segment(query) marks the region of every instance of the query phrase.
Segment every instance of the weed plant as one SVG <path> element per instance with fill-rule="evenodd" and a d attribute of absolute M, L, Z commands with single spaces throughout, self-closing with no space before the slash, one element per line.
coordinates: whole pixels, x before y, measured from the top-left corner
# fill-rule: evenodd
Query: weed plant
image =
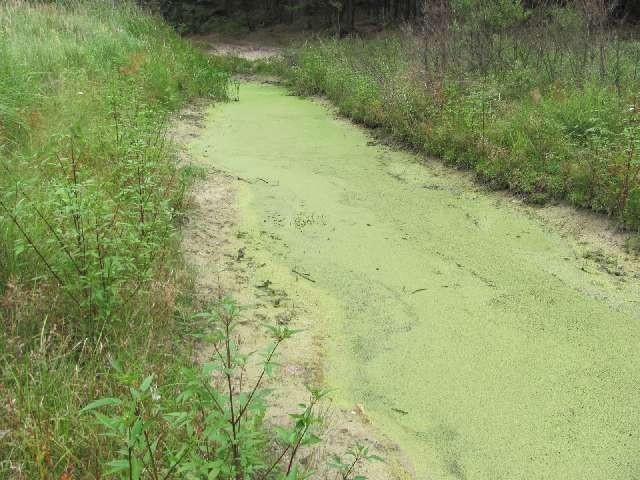
<path fill-rule="evenodd" d="M 291 415 L 291 425 L 268 429 L 263 424 L 269 396 L 262 383 L 275 370 L 276 349 L 295 332 L 283 327 L 269 328 L 273 342 L 260 362 L 250 367 L 252 355 L 241 350 L 237 332 L 239 309 L 232 300 L 222 300 L 209 312 L 193 317 L 190 278 L 181 263 L 176 226 L 183 212 L 186 190 L 198 169 L 178 167 L 167 133 L 169 116 L 193 96 L 224 100 L 237 96 L 237 86 L 228 76 L 247 66 L 205 56 L 180 38 L 161 21 L 127 2 L 67 1 L 47 3 L 14 0 L 0 5 L 0 341 L 0 478 L 23 479 L 119 478 L 124 479 L 299 479 L 308 477 L 311 468 L 299 462 L 301 452 L 320 441 L 316 433 L 321 420 L 318 404 L 327 392 L 310 389 L 310 400 Z M 333 460 L 337 479 L 354 480 L 363 462 L 374 459 L 362 445 Z M 212 357 L 198 365 L 190 346 L 208 344 Z M 257 375 L 251 380 L 249 368 L 257 368 Z"/>
<path fill-rule="evenodd" d="M 92 412 L 98 425 L 120 445 L 106 465 L 108 475 L 124 480 L 185 478 L 204 479 L 306 479 L 312 470 L 298 461 L 302 451 L 321 441 L 317 434 L 322 420 L 319 404 L 327 392 L 311 388 L 308 403 L 299 405 L 299 412 L 291 413 L 291 425 L 276 427 L 272 455 L 266 454 L 271 441 L 262 425 L 268 403 L 269 392 L 263 387 L 264 380 L 275 372 L 278 347 L 296 333 L 285 326 L 268 326 L 268 334 L 273 339 L 258 361 L 254 362 L 255 355 L 241 350 L 238 329 L 241 322 L 240 311 L 234 300 L 223 298 L 209 311 L 197 316 L 205 322 L 202 339 L 210 352 L 210 358 L 199 367 L 183 368 L 178 383 L 158 388 L 153 374 L 140 381 L 125 372 L 119 364 L 113 364 L 124 388 L 124 396 L 100 398 L 83 408 L 82 413 Z M 353 478 L 358 471 L 352 467 L 344 478 Z M 360 463 L 374 457 L 360 454 L 358 459 Z M 358 447 L 358 452 L 367 452 L 363 447 Z M 253 366 L 255 376 L 250 375 Z"/>

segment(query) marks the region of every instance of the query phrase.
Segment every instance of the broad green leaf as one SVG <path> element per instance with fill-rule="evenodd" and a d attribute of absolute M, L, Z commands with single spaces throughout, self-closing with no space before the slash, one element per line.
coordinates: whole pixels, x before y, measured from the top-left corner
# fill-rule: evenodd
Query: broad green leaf
<path fill-rule="evenodd" d="M 321 442 L 321 438 L 314 434 L 308 434 L 302 443 L 305 445 L 309 445 L 316 444 Z"/>
<path fill-rule="evenodd" d="M 207 478 L 209 480 L 213 480 L 217 479 L 220 473 L 220 469 L 217 465 L 216 467 L 213 467 L 209 472 Z"/>
<path fill-rule="evenodd" d="M 129 437 L 129 446 L 134 447 L 142 431 L 144 426 L 144 421 L 143 423 L 142 419 L 138 418 L 131 429 L 131 431 Z"/>
<path fill-rule="evenodd" d="M 155 374 L 150 375 L 144 379 L 140 386 L 140 391 L 142 392 L 146 392 L 149 388 L 151 385 L 154 378 Z"/>
<path fill-rule="evenodd" d="M 122 403 L 121 399 L 108 397 L 97 400 L 90 403 L 80 410 L 80 413 L 84 413 L 101 407 L 108 406 L 112 406 L 121 405 Z"/>

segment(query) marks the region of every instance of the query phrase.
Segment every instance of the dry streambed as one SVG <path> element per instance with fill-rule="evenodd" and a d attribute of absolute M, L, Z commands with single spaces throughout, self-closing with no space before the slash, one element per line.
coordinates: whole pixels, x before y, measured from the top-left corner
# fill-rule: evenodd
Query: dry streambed
<path fill-rule="evenodd" d="M 639 401 L 640 280 L 636 263 L 577 230 L 581 222 L 552 212 L 541 216 L 502 195 L 485 193 L 460 176 L 410 155 L 374 144 L 365 132 L 335 117 L 325 105 L 287 95 L 285 90 L 269 85 L 243 84 L 239 101 L 211 108 L 190 147 L 192 159 L 210 172 L 194 193 L 196 208 L 186 230 L 185 247 L 193 263 L 200 267 L 203 295 L 221 286 L 252 307 L 246 314 L 257 323 L 271 319 L 307 329 L 285 350 L 272 421 L 281 421 L 304 392 L 304 382 L 321 382 L 337 389 L 329 447 L 338 449 L 358 439 L 367 439 L 391 461 L 370 473 L 370 478 L 399 477 L 407 468 L 418 478 L 518 479 L 551 478 L 628 479 L 640 470 Z M 400 445 L 409 462 L 393 446 Z M 259 334 L 246 341 L 260 342 Z"/>

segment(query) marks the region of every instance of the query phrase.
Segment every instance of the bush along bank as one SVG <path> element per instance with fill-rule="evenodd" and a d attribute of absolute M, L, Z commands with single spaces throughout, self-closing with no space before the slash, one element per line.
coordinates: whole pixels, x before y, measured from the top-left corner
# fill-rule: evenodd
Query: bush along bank
<path fill-rule="evenodd" d="M 487 2 L 450 2 L 452 7 L 431 17 L 432 21 L 419 31 L 383 35 L 372 39 L 316 40 L 287 53 L 283 74 L 296 93 L 303 95 L 325 94 L 347 116 L 370 127 L 380 127 L 409 146 L 439 157 L 452 166 L 474 170 L 480 179 L 496 189 L 509 189 L 536 204 L 558 199 L 613 216 L 626 228 L 640 230 L 640 118 L 638 94 L 640 85 L 636 62 L 640 54 L 640 42 L 627 32 L 599 24 L 594 26 L 587 12 L 571 7 L 529 11 L 508 0 L 487 8 Z"/>
<path fill-rule="evenodd" d="M 174 150 L 167 137 L 168 116 L 194 96 L 226 100 L 229 76 L 160 21 L 128 3 L 76 1 L 48 3 L 15 1 L 0 5 L 0 406 L 0 478 L 73 478 L 64 474 L 100 479 L 103 462 L 115 447 L 88 415 L 79 415 L 80 409 L 92 400 L 118 390 L 120 383 L 108 359 L 120 362 L 133 375 L 153 371 L 160 382 L 173 377 L 186 353 L 176 338 L 185 335 L 188 283 L 182 269 L 176 238 L 176 223 L 183 208 L 185 189 L 191 175 L 174 163 Z"/>

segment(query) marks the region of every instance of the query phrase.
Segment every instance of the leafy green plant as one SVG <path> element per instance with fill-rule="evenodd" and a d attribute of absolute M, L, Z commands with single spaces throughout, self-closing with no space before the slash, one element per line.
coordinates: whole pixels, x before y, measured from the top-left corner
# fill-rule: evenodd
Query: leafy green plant
<path fill-rule="evenodd" d="M 254 380 L 250 380 L 248 373 L 254 354 L 241 352 L 237 330 L 240 324 L 238 307 L 232 299 L 224 298 L 210 311 L 197 316 L 211 326 L 211 331 L 199 338 L 208 341 L 212 357 L 200 367 L 185 368 L 181 372 L 181 382 L 162 388 L 155 385 L 153 375 L 148 376 L 138 384 L 134 376 L 126 374 L 117 363 L 111 362 L 127 394 L 121 397 L 107 397 L 89 403 L 82 411 L 93 412 L 97 423 L 120 445 L 114 458 L 107 462 L 105 474 L 126 480 L 183 478 L 260 479 L 304 479 L 307 473 L 297 461 L 301 448 L 321 442 L 315 431 L 322 422 L 317 405 L 327 395 L 324 390 L 310 389 L 309 403 L 299 405 L 299 412 L 291 414 L 292 424 L 288 427 L 277 427 L 275 439 L 279 452 L 274 454 L 272 462 L 266 462 L 266 449 L 269 438 L 262 424 L 268 401 L 268 391 L 262 388 L 264 379 L 273 374 L 278 347 L 296 333 L 285 326 L 267 326 L 272 342 L 262 354 Z M 111 414 L 101 413 L 108 408 Z M 366 459 L 360 455 L 358 461 Z"/>
<path fill-rule="evenodd" d="M 137 378 L 152 370 L 158 383 L 175 383 L 178 367 L 188 355 L 189 344 L 174 339 L 188 334 L 189 283 L 178 248 L 175 224 L 180 217 L 188 177 L 175 162 L 176 153 L 167 133 L 170 115 L 195 96 L 223 101 L 228 98 L 229 74 L 157 18 L 142 10 L 136 3 L 77 0 L 54 2 L 17 1 L 0 2 L 0 399 L 0 478 L 100 478 L 100 462 L 114 447 L 115 438 L 98 435 L 91 415 L 77 414 L 91 399 L 107 395 L 117 388 L 114 370 L 106 368 L 104 358 L 108 355 L 119 358 Z"/>
<path fill-rule="evenodd" d="M 20 284 L 43 285 L 60 289 L 52 308 L 68 317 L 65 327 L 78 338 L 101 338 L 124 312 L 134 296 L 146 288 L 157 267 L 158 254 L 169 246 L 174 230 L 172 223 L 184 189 L 167 136 L 168 115 L 193 95 L 227 99 L 229 75 L 216 67 L 206 56 L 184 42 L 159 19 L 143 13 L 135 4 L 126 2 L 116 4 L 77 1 L 58 4 L 7 3 L 1 6 L 0 21 L 4 47 L 0 51 L 0 124 L 0 218 L 4 227 L 0 231 L 0 294 L 9 279 Z M 23 332 L 39 330 L 38 321 L 33 325 L 22 325 Z"/>
<path fill-rule="evenodd" d="M 345 480 L 365 480 L 366 477 L 359 474 L 359 470 L 364 463 L 372 461 L 383 461 L 382 457 L 369 453 L 369 448 L 361 444 L 357 444 L 352 447 L 342 456 L 335 455 L 330 465 L 336 472 L 336 479 Z"/>

